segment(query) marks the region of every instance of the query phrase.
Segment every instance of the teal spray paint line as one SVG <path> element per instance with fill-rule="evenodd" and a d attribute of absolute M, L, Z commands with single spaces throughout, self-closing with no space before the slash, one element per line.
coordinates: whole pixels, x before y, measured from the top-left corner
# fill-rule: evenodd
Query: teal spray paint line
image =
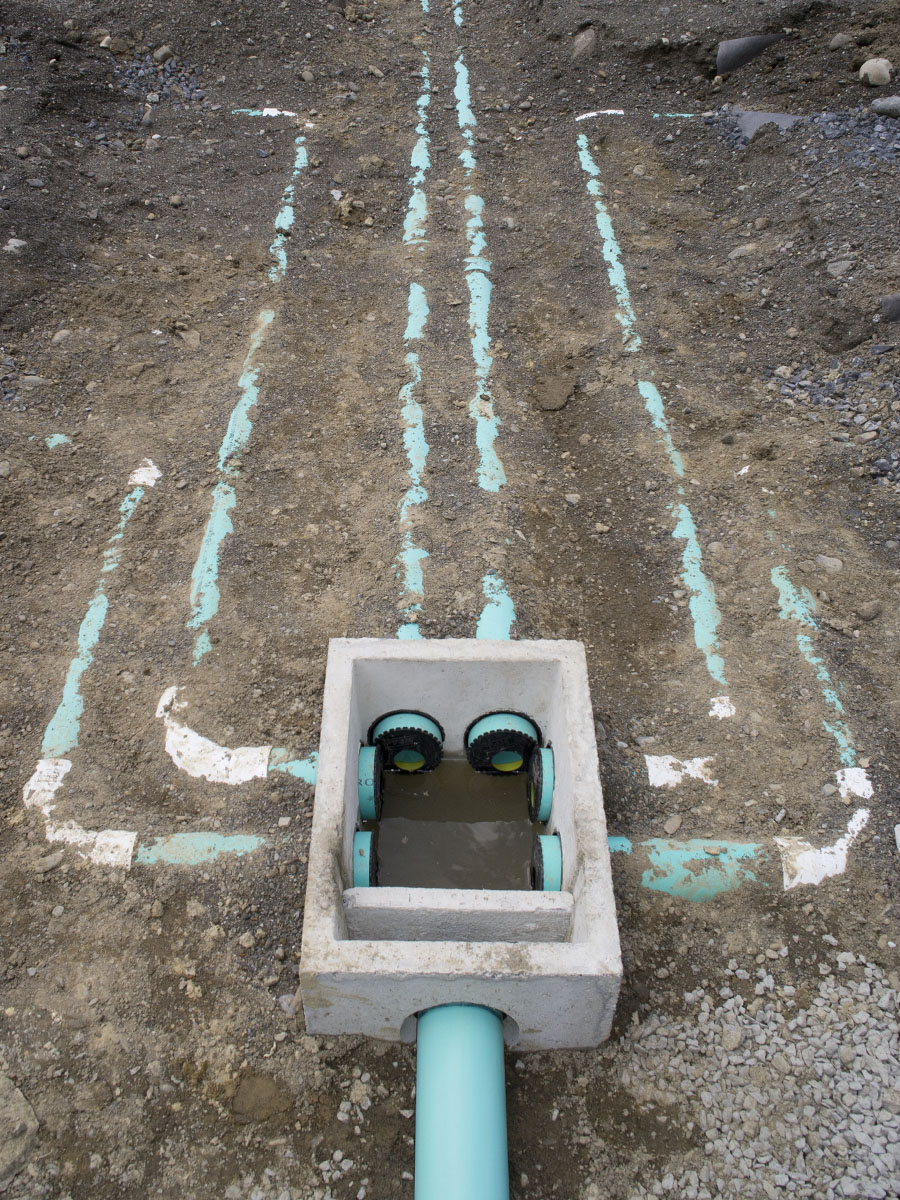
<path fill-rule="evenodd" d="M 284 191 L 282 198 L 282 205 L 274 221 L 276 236 L 270 246 L 270 253 L 275 261 L 269 271 L 269 278 L 272 283 L 284 278 L 287 268 L 287 255 L 285 244 L 291 233 L 294 223 L 295 183 L 297 176 L 308 166 L 308 156 L 303 135 L 295 138 L 295 154 L 291 178 Z"/>
<path fill-rule="evenodd" d="M 702 554 L 695 524 L 689 509 L 683 500 L 676 507 L 676 523 L 672 537 L 685 543 L 682 556 L 682 578 L 691 595 L 689 606 L 693 622 L 695 646 L 703 653 L 709 674 L 718 685 L 727 688 L 724 661 L 719 651 L 717 631 L 721 618 L 713 583 L 703 570 Z M 650 381 L 640 380 L 637 385 L 652 423 L 665 449 L 672 470 L 677 480 L 683 480 L 685 472 L 682 457 L 674 445 L 662 397 L 656 387 Z M 680 482 L 678 486 L 678 494 L 684 497 L 684 490 Z"/>
<path fill-rule="evenodd" d="M 412 280 L 409 288 L 404 343 L 407 348 L 405 359 L 409 377 L 399 392 L 404 447 L 407 459 L 408 486 L 401 500 L 399 510 L 400 550 L 395 561 L 395 569 L 401 583 L 403 598 L 401 609 L 403 620 L 397 631 L 398 639 L 416 639 L 422 636 L 417 622 L 425 598 L 423 563 L 429 553 L 417 544 L 414 537 L 413 511 L 427 503 L 428 493 L 422 482 L 430 447 L 425 436 L 423 414 L 419 398 L 422 386 L 422 371 L 418 352 L 413 346 L 424 338 L 429 312 L 427 295 L 422 285 Z M 410 196 L 403 228 L 403 243 L 421 251 L 427 243 L 428 206 L 425 185 L 427 172 L 431 164 L 427 117 L 431 94 L 430 61 L 428 54 L 423 51 L 422 90 L 417 100 L 417 139 L 410 156 Z M 423 11 L 427 12 L 427 0 L 423 0 Z"/>
<path fill-rule="evenodd" d="M 69 666 L 60 703 L 46 728 L 42 743 L 42 755 L 45 759 L 62 757 L 78 746 L 84 705 L 81 689 L 82 678 L 92 663 L 94 652 L 104 625 L 108 608 L 106 589 L 107 577 L 116 570 L 121 558 L 123 533 L 145 494 L 146 486 L 153 486 L 160 473 L 151 464 L 143 469 L 144 482 L 132 488 L 120 505 L 118 523 L 104 551 L 99 581 L 80 626 L 77 641 L 78 649 Z"/>
<path fill-rule="evenodd" d="M 227 478 L 220 478 L 213 491 L 210 512 L 192 573 L 190 596 L 191 613 L 186 627 L 198 631 L 194 644 L 193 661 L 195 667 L 212 647 L 206 627 L 218 611 L 220 600 L 218 580 L 221 545 L 227 535 L 234 531 L 230 514 L 237 503 L 235 490 Z M 217 462 L 220 475 L 235 478 L 240 470 L 233 460 L 247 447 L 252 431 L 252 412 L 258 402 L 259 391 L 258 384 L 259 368 L 254 361 L 274 317 L 272 309 L 263 309 L 257 319 L 238 382 L 239 398 L 230 416 L 228 426 L 220 447 Z"/>
<path fill-rule="evenodd" d="M 717 632 L 721 617 L 712 582 L 705 574 L 702 563 L 702 554 L 695 524 L 689 509 L 683 502 L 676 506 L 677 521 L 672 536 L 685 542 L 682 558 L 682 578 L 690 593 L 689 606 L 693 622 L 695 645 L 704 655 L 708 672 L 716 683 L 727 688 L 723 658 L 720 653 Z"/>
<path fill-rule="evenodd" d="M 511 630 L 516 618 L 515 608 L 502 577 L 489 573 L 483 577 L 482 586 L 485 602 L 477 625 L 476 638 L 482 639 L 507 640 L 511 639 Z"/>
<path fill-rule="evenodd" d="M 648 867 L 642 872 L 641 883 L 644 888 L 696 902 L 706 902 L 725 892 L 753 883 L 769 886 L 760 876 L 767 870 L 771 856 L 765 844 L 691 839 L 680 841 L 656 838 L 636 843 L 626 837 L 615 836 L 608 839 L 610 853 L 632 856 L 639 852 L 646 856 Z"/>
<path fill-rule="evenodd" d="M 635 329 L 636 320 L 624 270 L 621 260 L 621 252 L 603 196 L 599 168 L 590 153 L 587 136 L 581 133 L 577 139 L 580 166 L 588 177 L 586 186 L 589 194 L 594 200 L 596 225 L 601 235 L 603 246 L 603 257 L 607 265 L 607 272 L 610 285 L 616 297 L 618 306 L 616 317 L 622 329 L 623 347 L 632 353 L 641 347 L 641 339 Z"/>
<path fill-rule="evenodd" d="M 495 446 L 501 421 L 494 411 L 489 379 L 493 360 L 490 350 L 489 319 L 492 289 L 490 260 L 485 256 L 486 246 L 483 218 L 484 201 L 467 182 L 465 207 L 467 213 L 466 236 L 469 253 L 466 257 L 464 271 L 470 299 L 468 320 L 475 373 L 475 390 L 469 405 L 469 413 L 475 424 L 479 464 L 477 470 L 478 484 L 484 491 L 497 492 L 506 482 L 506 475 Z M 456 82 L 454 91 L 459 126 L 465 145 L 459 156 L 468 181 L 477 166 L 474 150 L 474 130 L 477 124 L 471 105 L 468 71 L 461 50 L 455 64 Z M 457 25 L 462 25 L 461 7 L 457 6 L 454 15 Z"/>
<path fill-rule="evenodd" d="M 197 866 L 215 861 L 224 855 L 239 857 L 252 852 L 265 845 L 265 839 L 252 835 L 223 835 L 201 832 L 189 832 L 157 838 L 146 844 L 138 845 L 133 859 L 136 864 L 150 866 L 160 864 L 182 866 Z"/>
<path fill-rule="evenodd" d="M 819 631 L 814 614 L 817 602 L 807 588 L 796 589 L 790 580 L 784 565 L 772 569 L 771 580 L 779 596 L 779 615 L 783 620 L 795 622 L 801 626 L 796 635 L 797 644 L 801 654 L 816 675 L 823 699 L 834 715 L 833 720 L 823 720 L 823 727 L 833 737 L 838 748 L 840 760 L 844 767 L 854 767 L 858 761 L 853 737 L 845 721 L 845 711 L 827 667 L 815 651 L 811 637 L 805 630 Z"/>

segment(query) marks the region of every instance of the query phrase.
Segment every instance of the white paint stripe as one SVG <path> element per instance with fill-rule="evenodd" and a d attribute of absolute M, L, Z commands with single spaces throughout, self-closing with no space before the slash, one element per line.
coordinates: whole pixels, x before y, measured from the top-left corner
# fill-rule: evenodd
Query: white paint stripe
<path fill-rule="evenodd" d="M 621 109 L 608 109 L 606 110 L 599 110 L 587 112 L 575 117 L 575 121 L 580 121 L 601 116 L 608 115 L 624 116 L 625 112 Z"/>
<path fill-rule="evenodd" d="M 836 775 L 841 797 L 846 798 L 852 795 L 862 799 L 871 799 L 875 793 L 865 770 L 859 767 L 850 767 L 837 770 Z"/>
<path fill-rule="evenodd" d="M 141 463 L 140 466 L 133 471 L 128 480 L 129 486 L 147 486 L 151 487 L 155 486 L 156 481 L 161 477 L 161 472 L 149 458 L 144 458 Z"/>
<path fill-rule="evenodd" d="M 173 685 L 164 692 L 157 707 L 156 716 L 166 723 L 165 749 L 177 767 L 195 778 L 204 778 L 210 782 L 234 785 L 265 777 L 267 773 L 271 746 L 248 746 L 230 749 L 198 734 L 173 716 L 173 712 L 186 706 L 186 702 L 179 702 L 177 698 L 179 689 Z"/>
<path fill-rule="evenodd" d="M 90 861 L 98 865 L 129 868 L 137 835 L 133 831 L 115 830 L 89 831 L 71 820 L 58 825 L 50 819 L 55 807 L 53 801 L 72 765 L 70 759 L 39 759 L 34 773 L 23 789 L 23 800 L 26 808 L 39 808 L 44 818 L 46 840 L 51 843 L 61 843 L 72 846 Z"/>
<path fill-rule="evenodd" d="M 687 777 L 701 781 L 712 786 L 718 786 L 718 781 L 710 776 L 709 772 L 715 756 L 699 757 L 687 760 L 680 760 L 671 755 L 661 756 L 645 755 L 649 783 L 651 787 L 659 788 L 663 787 L 672 788 L 677 786 Z"/>
<path fill-rule="evenodd" d="M 721 719 L 734 717 L 736 710 L 728 695 L 711 697 L 710 704 L 709 716 Z"/>
<path fill-rule="evenodd" d="M 802 885 L 819 885 L 827 878 L 842 874 L 846 871 L 848 851 L 869 820 L 869 809 L 861 809 L 855 811 L 848 824 L 847 832 L 832 845 L 818 848 L 803 839 L 783 838 L 775 839 L 782 858 L 784 889 L 789 890 Z"/>

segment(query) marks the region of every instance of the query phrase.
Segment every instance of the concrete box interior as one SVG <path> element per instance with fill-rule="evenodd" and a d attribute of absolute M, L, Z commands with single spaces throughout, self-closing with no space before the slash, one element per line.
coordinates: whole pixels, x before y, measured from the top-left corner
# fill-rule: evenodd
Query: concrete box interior
<path fill-rule="evenodd" d="M 329 646 L 300 968 L 300 990 L 309 1033 L 354 1033 L 404 1041 L 414 1037 L 416 1013 L 435 1005 L 456 1002 L 482 1003 L 504 1013 L 507 1039 L 522 1049 L 596 1045 L 608 1035 L 622 974 L 586 663 L 580 642 L 542 641 L 335 639 Z M 493 711 L 513 711 L 531 716 L 553 750 L 556 779 L 552 815 L 544 833 L 558 833 L 562 843 L 563 889 L 556 892 L 350 886 L 352 842 L 358 823 L 357 756 L 373 720 L 396 709 L 429 713 L 445 730 L 444 754 L 464 758 L 464 732 L 475 718 Z"/>

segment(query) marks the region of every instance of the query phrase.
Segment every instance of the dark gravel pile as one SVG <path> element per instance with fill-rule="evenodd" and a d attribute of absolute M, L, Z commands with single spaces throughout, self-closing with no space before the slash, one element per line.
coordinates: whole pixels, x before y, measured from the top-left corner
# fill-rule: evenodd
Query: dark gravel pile
<path fill-rule="evenodd" d="M 162 64 L 157 64 L 148 52 L 127 62 L 117 63 L 114 69 L 116 77 L 125 95 L 140 100 L 143 104 L 158 102 L 164 99 L 174 99 L 179 108 L 201 104 L 207 97 L 201 81 L 202 70 L 200 66 L 181 62 L 174 57 Z M 148 101 L 148 97 L 156 95 L 157 101 Z"/>
<path fill-rule="evenodd" d="M 781 138 L 791 138 L 805 159 L 814 165 L 866 168 L 873 164 L 873 160 L 900 167 L 900 121 L 892 117 L 880 116 L 861 106 L 853 110 L 840 112 L 827 111 L 801 117 L 791 128 L 779 130 Z M 732 150 L 741 151 L 753 139 L 741 129 L 738 116 L 729 106 L 706 118 L 707 123 L 717 129 L 721 138 Z M 762 129 L 773 130 L 773 124 L 766 124 Z"/>
<path fill-rule="evenodd" d="M 854 442 L 865 452 L 871 475 L 885 483 L 900 487 L 900 373 L 898 369 L 900 346 L 882 343 L 874 345 L 852 359 L 848 368 L 842 370 L 837 359 L 829 359 L 826 370 L 813 365 L 779 366 L 772 371 L 773 382 L 786 402 L 819 411 L 821 418 L 835 424 L 831 436 L 835 441 Z"/>

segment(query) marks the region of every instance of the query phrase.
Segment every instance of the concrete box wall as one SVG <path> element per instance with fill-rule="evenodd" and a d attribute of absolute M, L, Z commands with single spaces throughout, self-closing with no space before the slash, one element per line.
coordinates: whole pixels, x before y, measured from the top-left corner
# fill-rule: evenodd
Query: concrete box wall
<path fill-rule="evenodd" d="M 608 1035 L 622 974 L 605 824 L 584 652 L 579 642 L 521 642 L 336 639 L 329 647 L 300 969 L 300 989 L 308 1031 L 314 1033 L 361 1033 L 391 1039 L 413 1036 L 415 1013 L 438 1004 L 460 1001 L 490 1005 L 506 1014 L 507 1037 L 522 1049 L 595 1045 Z M 396 888 L 352 889 L 351 849 L 358 816 L 357 755 L 371 723 L 384 712 L 411 708 L 431 715 L 445 729 L 445 755 L 462 757 L 464 732 L 473 719 L 492 711 L 512 710 L 530 715 L 553 748 L 556 776 L 553 811 L 547 831 L 560 833 L 563 857 L 562 893 Z"/>

